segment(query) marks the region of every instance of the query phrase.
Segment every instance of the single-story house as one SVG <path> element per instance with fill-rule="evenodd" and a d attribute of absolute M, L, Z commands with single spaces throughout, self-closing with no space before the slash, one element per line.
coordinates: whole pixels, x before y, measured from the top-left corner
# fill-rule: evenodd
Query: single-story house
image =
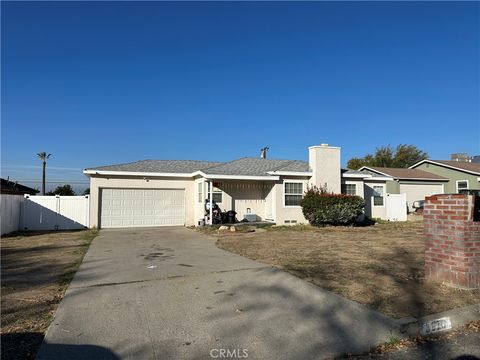
<path fill-rule="evenodd" d="M 463 189 L 473 189 L 480 190 L 480 163 L 474 162 L 451 161 L 443 160 L 431 160 L 427 159 L 419 162 L 411 166 L 410 169 L 416 169 L 421 170 L 447 178 L 449 180 L 444 185 L 445 193 L 457 193 Z"/>
<path fill-rule="evenodd" d="M 358 170 L 374 177 L 382 176 L 384 182 L 382 191 L 391 194 L 406 194 L 406 198 L 408 210 L 413 211 L 413 202 L 420 200 L 424 200 L 426 196 L 430 196 L 434 194 L 441 194 L 445 193 L 445 185 L 449 182 L 448 178 L 442 176 L 418 169 L 377 167 L 365 166 Z M 370 179 L 366 178 L 364 181 L 368 183 Z M 375 203 L 371 205 L 375 208 Z M 375 216 L 382 218 L 384 216 Z"/>
<path fill-rule="evenodd" d="M 172 160 L 146 160 L 130 163 L 90 168 L 84 170 L 84 174 L 90 178 L 90 225 L 104 228 L 181 225 L 191 226 L 196 225 L 204 219 L 205 211 L 204 207 L 206 198 L 211 198 L 224 210 L 235 210 L 240 221 L 247 213 L 256 214 L 257 221 L 270 221 L 279 224 L 306 223 L 299 203 L 308 185 L 325 186 L 334 193 L 340 193 L 341 187 L 340 148 L 323 145 L 309 147 L 308 161 L 292 160 L 278 160 L 246 157 L 227 162 Z"/>
<path fill-rule="evenodd" d="M 1 183 L 0 190 L 1 194 L 18 195 L 24 195 L 26 194 L 31 195 L 35 195 L 40 192 L 39 191 L 39 190 L 17 183 L 19 182 L 14 182 L 7 179 L 1 178 Z"/>
<path fill-rule="evenodd" d="M 90 225 L 104 228 L 123 227 L 198 225 L 205 219 L 205 199 L 212 198 L 222 210 L 235 210 L 240 221 L 247 214 L 255 214 L 257 221 L 267 221 L 283 224 L 307 223 L 299 203 L 308 186 L 326 187 L 330 192 L 358 195 L 365 199 L 367 216 L 383 219 L 396 219 L 388 214 L 394 206 L 402 214 L 406 213 L 406 209 L 413 210 L 413 202 L 434 194 L 450 192 L 452 177 L 418 168 L 403 169 L 395 168 L 364 167 L 359 170 L 340 169 L 340 148 L 323 144 L 308 148 L 308 161 L 294 160 L 279 160 L 246 157 L 228 162 L 173 160 L 147 160 L 85 169 L 84 174 L 90 178 Z M 477 187 L 480 173 L 464 164 L 458 164 L 468 168 L 456 171 L 462 188 L 462 179 L 466 179 L 469 187 L 475 179 Z M 394 194 L 405 194 L 401 209 L 394 202 Z M 416 166 L 432 168 L 434 164 L 428 164 L 426 160 Z"/>

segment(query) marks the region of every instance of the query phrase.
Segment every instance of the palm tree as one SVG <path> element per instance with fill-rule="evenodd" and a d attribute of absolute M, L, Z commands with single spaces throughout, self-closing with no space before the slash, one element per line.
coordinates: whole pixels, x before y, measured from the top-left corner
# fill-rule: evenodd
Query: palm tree
<path fill-rule="evenodd" d="M 45 195 L 46 169 L 46 160 L 53 154 L 48 154 L 45 152 L 41 152 L 36 155 L 42 160 L 42 195 Z"/>

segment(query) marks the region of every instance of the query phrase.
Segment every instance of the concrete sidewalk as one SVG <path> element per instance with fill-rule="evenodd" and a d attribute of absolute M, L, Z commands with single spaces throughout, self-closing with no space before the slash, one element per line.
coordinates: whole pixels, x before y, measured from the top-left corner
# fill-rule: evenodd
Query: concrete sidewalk
<path fill-rule="evenodd" d="M 301 280 L 281 271 L 219 249 L 214 245 L 214 239 L 184 228 L 155 228 L 157 229 L 102 230 L 91 246 L 82 265 L 59 308 L 38 355 L 38 359 L 205 359 L 219 357 L 221 351 L 236 352 L 238 359 L 247 354 L 249 359 L 320 359 L 350 352 L 357 353 L 365 351 L 395 335 L 398 328 L 394 320 Z"/>

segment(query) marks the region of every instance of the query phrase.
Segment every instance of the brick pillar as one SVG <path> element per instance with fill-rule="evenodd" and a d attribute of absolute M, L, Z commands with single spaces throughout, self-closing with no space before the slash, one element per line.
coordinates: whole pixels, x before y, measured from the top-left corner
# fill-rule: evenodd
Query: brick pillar
<path fill-rule="evenodd" d="M 426 198 L 424 210 L 425 256 L 425 275 L 427 279 L 437 280 L 456 287 L 467 288 L 480 288 L 480 221 L 473 221 L 474 216 L 474 196 L 459 194 L 443 194 L 431 196 Z"/>

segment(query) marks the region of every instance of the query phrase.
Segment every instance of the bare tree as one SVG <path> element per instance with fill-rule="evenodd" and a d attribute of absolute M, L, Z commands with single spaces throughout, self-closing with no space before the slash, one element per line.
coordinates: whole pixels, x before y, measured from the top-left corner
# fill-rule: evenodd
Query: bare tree
<path fill-rule="evenodd" d="M 46 175 L 46 163 L 47 159 L 49 159 L 52 154 L 48 154 L 45 152 L 41 152 L 36 155 L 41 159 L 42 163 L 42 195 L 45 195 L 45 191 Z"/>

